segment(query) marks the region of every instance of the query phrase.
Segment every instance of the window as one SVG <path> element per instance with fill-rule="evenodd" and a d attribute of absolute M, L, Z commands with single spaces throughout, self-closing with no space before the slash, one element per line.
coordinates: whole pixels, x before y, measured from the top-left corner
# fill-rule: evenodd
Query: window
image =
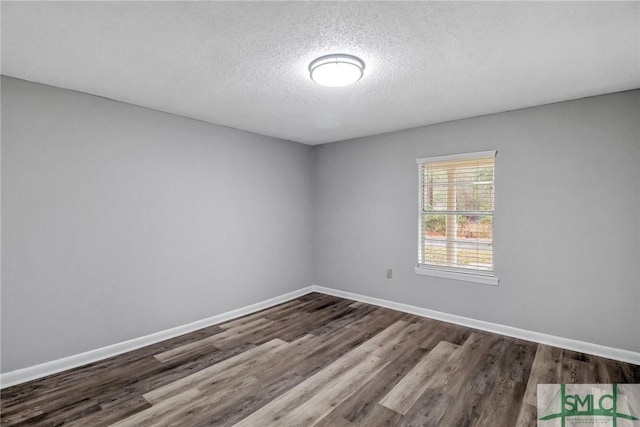
<path fill-rule="evenodd" d="M 499 280 L 493 274 L 494 170 L 495 151 L 416 159 L 419 166 L 419 253 L 416 273 L 497 285 Z"/>

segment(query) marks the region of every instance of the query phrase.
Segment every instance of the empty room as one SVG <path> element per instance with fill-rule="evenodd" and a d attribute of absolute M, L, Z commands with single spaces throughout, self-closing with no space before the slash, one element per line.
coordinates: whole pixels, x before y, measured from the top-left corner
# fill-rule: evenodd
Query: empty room
<path fill-rule="evenodd" d="M 83 1 L 1 1 L 1 187 L 0 422 L 2 426 L 388 426 L 499 427 L 640 426 L 640 1 L 573 2 Z"/>

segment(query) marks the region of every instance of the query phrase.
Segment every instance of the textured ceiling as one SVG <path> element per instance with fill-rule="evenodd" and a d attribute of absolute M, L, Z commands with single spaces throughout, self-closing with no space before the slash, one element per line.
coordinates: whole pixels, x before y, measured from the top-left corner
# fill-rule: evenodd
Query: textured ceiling
<path fill-rule="evenodd" d="M 631 2 L 235 2 L 2 2 L 2 74 L 80 91 L 219 124 L 312 145 L 485 114 L 640 87 L 640 2 Z M 331 53 L 351 53 L 366 61 L 365 75 L 359 83 L 345 88 L 324 88 L 309 80 L 307 65 L 316 57 Z"/>

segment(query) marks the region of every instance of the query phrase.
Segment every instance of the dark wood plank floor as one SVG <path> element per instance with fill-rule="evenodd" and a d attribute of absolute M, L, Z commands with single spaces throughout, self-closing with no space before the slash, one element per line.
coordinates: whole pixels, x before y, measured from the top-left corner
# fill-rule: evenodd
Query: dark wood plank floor
<path fill-rule="evenodd" d="M 273 308 L 82 367 L 5 389 L 1 394 L 1 425 L 142 426 L 170 425 L 183 426 L 269 426 L 366 426 L 389 425 L 414 426 L 535 426 L 536 383 L 640 383 L 640 366 L 624 363 L 475 330 L 322 294 L 312 293 Z"/>

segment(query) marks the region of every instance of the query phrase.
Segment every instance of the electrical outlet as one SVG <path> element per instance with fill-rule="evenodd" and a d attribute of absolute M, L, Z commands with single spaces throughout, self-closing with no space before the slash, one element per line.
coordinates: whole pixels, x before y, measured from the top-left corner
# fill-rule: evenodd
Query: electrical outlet
<path fill-rule="evenodd" d="M 392 277 L 392 270 L 391 268 L 387 268 L 386 271 L 386 278 L 391 279 Z"/>

